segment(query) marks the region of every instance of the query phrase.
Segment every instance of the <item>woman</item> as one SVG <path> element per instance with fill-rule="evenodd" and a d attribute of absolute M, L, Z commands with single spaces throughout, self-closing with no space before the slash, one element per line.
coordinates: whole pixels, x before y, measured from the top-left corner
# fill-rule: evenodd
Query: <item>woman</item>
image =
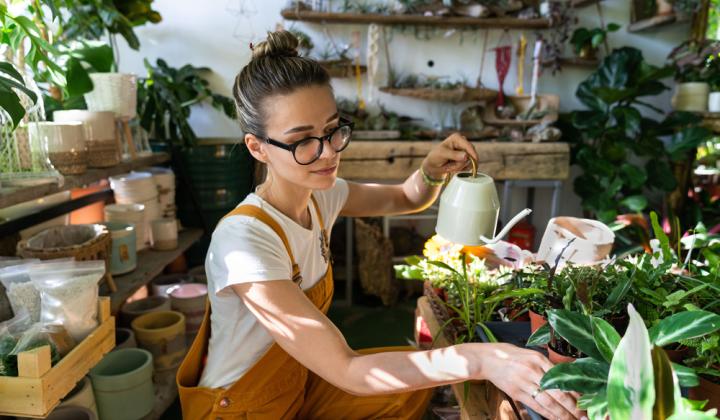
<path fill-rule="evenodd" d="M 349 348 L 340 331 L 325 317 L 332 295 L 332 274 L 328 246 L 328 232 L 338 215 L 361 217 L 416 212 L 428 207 L 437 197 L 444 177 L 467 166 L 467 155 L 478 157 L 467 139 L 454 134 L 432 149 L 418 170 L 401 185 L 371 185 L 350 183 L 336 177 L 341 153 L 350 141 L 352 125 L 339 116 L 327 72 L 313 60 L 297 56 L 298 39 L 286 31 L 269 33 L 267 40 L 254 47 L 252 60 L 237 76 L 233 90 L 246 146 L 254 158 L 267 165 L 268 178 L 219 224 L 214 232 L 206 261 L 210 306 L 202 327 L 177 376 L 185 419 L 226 418 L 290 418 L 325 419 L 420 418 L 424 412 L 433 387 L 474 379 L 487 379 L 514 398 L 551 419 L 580 417 L 574 398 L 556 391 L 539 392 L 538 382 L 552 364 L 537 352 L 502 344 L 464 344 L 437 350 L 384 349 L 356 352 Z"/>

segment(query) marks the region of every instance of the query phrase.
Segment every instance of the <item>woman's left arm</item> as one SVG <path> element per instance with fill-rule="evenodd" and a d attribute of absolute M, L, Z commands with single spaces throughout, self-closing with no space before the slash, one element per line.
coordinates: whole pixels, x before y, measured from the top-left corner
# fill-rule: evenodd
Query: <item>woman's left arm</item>
<path fill-rule="evenodd" d="M 477 155 L 471 143 L 464 137 L 456 133 L 451 135 L 442 142 L 434 147 L 423 161 L 420 169 L 414 172 L 404 183 L 396 185 L 349 183 L 349 195 L 340 215 L 354 217 L 367 217 L 411 213 L 422 211 L 431 205 L 436 199 L 440 191 L 440 186 L 432 186 L 424 181 L 421 170 L 431 179 L 440 180 L 449 174 L 464 169 L 468 163 L 468 154 L 477 160 Z"/>

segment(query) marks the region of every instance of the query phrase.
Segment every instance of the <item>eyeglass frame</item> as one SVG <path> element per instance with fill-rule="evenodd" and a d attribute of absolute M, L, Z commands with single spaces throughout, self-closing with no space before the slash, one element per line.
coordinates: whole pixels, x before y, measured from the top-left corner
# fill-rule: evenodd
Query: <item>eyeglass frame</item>
<path fill-rule="evenodd" d="M 326 141 L 331 144 L 332 137 L 336 132 L 344 127 L 350 127 L 350 137 L 343 147 L 339 150 L 333 149 L 336 153 L 340 153 L 349 145 L 353 129 L 354 131 L 354 122 L 344 117 L 339 117 L 339 125 L 326 135 L 321 137 L 309 136 L 289 144 L 275 140 L 269 137 L 264 138 L 264 141 L 268 144 L 278 147 L 291 152 L 294 159 L 299 165 L 309 165 L 317 161 L 323 153 L 325 140 Z M 313 160 L 307 163 L 300 163 L 295 156 L 295 149 L 308 140 L 320 140 L 320 147 L 319 152 Z"/>

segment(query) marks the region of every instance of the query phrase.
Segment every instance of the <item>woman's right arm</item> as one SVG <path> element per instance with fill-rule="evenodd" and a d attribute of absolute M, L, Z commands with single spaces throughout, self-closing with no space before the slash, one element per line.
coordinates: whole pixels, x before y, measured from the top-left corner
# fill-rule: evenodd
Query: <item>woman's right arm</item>
<path fill-rule="evenodd" d="M 537 352 L 505 344 L 464 344 L 435 350 L 392 352 L 361 355 L 351 349 L 340 332 L 330 320 L 309 301 L 297 285 L 287 279 L 237 284 L 231 287 L 281 347 L 304 366 L 335 386 L 355 395 L 372 395 L 403 392 L 472 380 L 488 379 L 513 398 L 524 403 L 545 417 L 566 419 L 579 418 L 580 413 L 575 406 L 575 400 L 567 394 L 555 391 L 544 392 L 532 397 L 544 372 L 553 366 L 548 360 Z"/>

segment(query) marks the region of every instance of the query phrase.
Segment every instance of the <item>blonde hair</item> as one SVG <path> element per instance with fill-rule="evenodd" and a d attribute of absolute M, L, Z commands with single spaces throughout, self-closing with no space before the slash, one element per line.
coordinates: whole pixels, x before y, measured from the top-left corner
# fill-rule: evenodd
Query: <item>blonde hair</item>
<path fill-rule="evenodd" d="M 299 88 L 317 85 L 330 85 L 330 77 L 326 70 L 315 60 L 298 55 L 299 40 L 291 33 L 285 30 L 268 33 L 266 40 L 252 47 L 252 59 L 240 72 L 235 79 L 233 91 L 239 123 L 244 133 L 250 133 L 262 138 L 266 137 L 266 129 L 265 125 L 266 117 L 263 107 L 264 100 L 271 96 L 288 94 Z"/>

